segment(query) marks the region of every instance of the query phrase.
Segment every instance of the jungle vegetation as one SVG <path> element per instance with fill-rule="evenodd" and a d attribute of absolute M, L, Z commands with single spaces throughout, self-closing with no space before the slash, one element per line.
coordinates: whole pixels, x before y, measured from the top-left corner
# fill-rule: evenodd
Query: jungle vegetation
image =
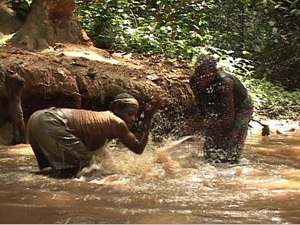
<path fill-rule="evenodd" d="M 300 0 L 152 0 L 76 0 L 77 5 L 76 12 L 82 26 L 97 47 L 113 51 L 132 52 L 139 54 L 161 57 L 170 57 L 187 62 L 192 66 L 199 54 L 212 54 L 219 60 L 219 64 L 241 79 L 250 92 L 255 102 L 255 107 L 257 112 L 270 118 L 291 119 L 300 119 L 300 113 L 300 30 Z M 22 0 L 30 5 L 31 0 Z"/>
<path fill-rule="evenodd" d="M 214 55 L 218 58 L 219 62 L 242 80 L 251 93 L 255 101 L 256 111 L 271 118 L 299 118 L 300 114 L 300 34 L 300 0 L 161 0 L 98 0 L 90 1 L 78 0 L 77 12 L 83 27 L 98 47 L 118 51 L 136 52 L 140 54 L 173 57 L 193 63 L 199 54 L 209 53 Z"/>

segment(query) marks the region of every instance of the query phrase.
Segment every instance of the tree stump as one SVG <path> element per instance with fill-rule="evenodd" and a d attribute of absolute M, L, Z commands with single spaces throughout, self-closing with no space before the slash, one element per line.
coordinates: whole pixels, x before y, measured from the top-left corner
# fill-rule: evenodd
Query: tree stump
<path fill-rule="evenodd" d="M 26 83 L 24 79 L 18 74 L 8 70 L 5 76 L 5 87 L 6 95 L 8 99 L 9 103 L 9 112 L 12 124 L 13 136 L 12 145 L 23 143 L 25 143 L 25 126 L 22 107 L 21 104 L 21 95 Z"/>
<path fill-rule="evenodd" d="M 58 43 L 68 43 L 88 45 L 92 45 L 91 41 L 81 27 L 80 23 L 74 14 L 76 4 L 74 0 L 32 0 L 31 10 L 28 15 L 24 24 L 18 32 L 12 37 L 11 41 L 13 45 L 27 50 L 45 49 Z"/>

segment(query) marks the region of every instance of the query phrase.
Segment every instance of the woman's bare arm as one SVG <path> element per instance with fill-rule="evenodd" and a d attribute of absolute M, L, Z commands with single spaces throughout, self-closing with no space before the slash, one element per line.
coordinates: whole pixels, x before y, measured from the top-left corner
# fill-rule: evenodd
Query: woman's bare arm
<path fill-rule="evenodd" d="M 148 142 L 148 139 L 150 131 L 152 119 L 153 117 L 161 107 L 161 102 L 162 101 L 158 100 L 153 104 L 147 106 L 144 112 L 144 119 L 141 126 L 141 131 L 139 136 L 134 135 L 127 127 L 128 126 L 123 126 L 119 131 L 120 135 L 119 139 L 126 147 L 137 154 L 142 154 Z"/>

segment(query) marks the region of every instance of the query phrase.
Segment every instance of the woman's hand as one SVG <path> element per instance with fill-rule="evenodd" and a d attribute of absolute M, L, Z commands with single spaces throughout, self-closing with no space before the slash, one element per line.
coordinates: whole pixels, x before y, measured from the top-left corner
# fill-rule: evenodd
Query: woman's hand
<path fill-rule="evenodd" d="M 144 112 L 145 119 L 152 119 L 153 117 L 158 111 L 161 108 L 162 104 L 162 100 L 159 98 L 157 98 L 153 103 L 149 103 L 147 104 L 145 109 Z"/>

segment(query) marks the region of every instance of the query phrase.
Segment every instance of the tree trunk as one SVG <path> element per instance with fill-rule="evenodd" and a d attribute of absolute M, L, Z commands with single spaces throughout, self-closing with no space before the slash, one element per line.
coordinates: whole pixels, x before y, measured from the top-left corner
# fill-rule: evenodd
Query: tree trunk
<path fill-rule="evenodd" d="M 5 84 L 6 94 L 9 101 L 9 113 L 10 115 L 13 128 L 13 139 L 11 144 L 13 145 L 23 143 L 25 143 L 25 126 L 23 114 L 23 110 L 21 104 L 21 98 L 22 90 L 24 89 L 26 82 L 19 74 L 8 71 L 6 73 L 5 80 Z"/>
<path fill-rule="evenodd" d="M 21 28 L 23 23 L 16 15 L 12 9 L 6 6 L 5 2 L 4 2 L 0 0 L 0 39 L 1 37 L 1 33 L 4 34 L 10 34 L 15 32 Z"/>
<path fill-rule="evenodd" d="M 30 13 L 29 13 L 25 22 L 21 29 L 15 34 L 11 40 L 12 44 L 15 46 L 29 50 L 44 49 L 53 46 L 57 43 L 70 43 L 77 44 L 92 45 L 91 41 L 82 29 L 80 24 L 74 13 L 74 11 L 76 4 L 74 0 L 33 0 Z"/>

